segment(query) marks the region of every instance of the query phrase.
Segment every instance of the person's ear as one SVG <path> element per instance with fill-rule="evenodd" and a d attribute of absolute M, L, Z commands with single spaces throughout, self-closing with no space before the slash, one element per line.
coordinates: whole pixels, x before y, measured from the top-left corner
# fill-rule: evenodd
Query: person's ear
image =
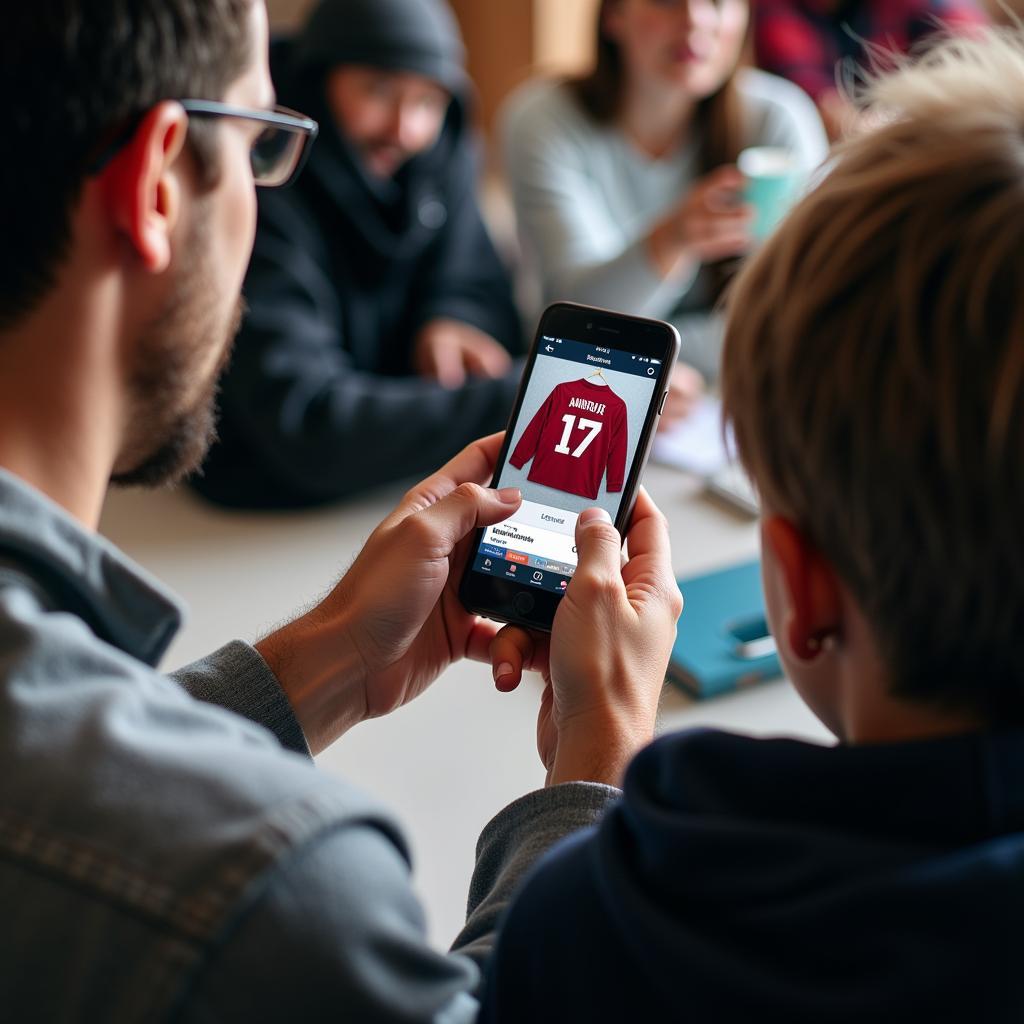
<path fill-rule="evenodd" d="M 181 105 L 173 101 L 162 101 L 148 111 L 130 140 L 101 174 L 106 204 L 115 228 L 130 244 L 147 270 L 156 273 L 164 272 L 171 260 L 171 236 L 180 213 L 182 198 L 180 167 L 174 167 L 184 147 L 188 126 L 188 118 Z"/>
<path fill-rule="evenodd" d="M 816 659 L 827 641 L 838 639 L 842 629 L 842 611 L 841 590 L 834 570 L 818 550 L 792 522 L 780 516 L 769 516 L 762 523 L 762 545 L 769 551 L 779 571 L 779 582 L 783 588 L 785 622 L 779 624 L 779 628 L 785 631 L 785 641 L 795 657 L 808 662 Z"/>

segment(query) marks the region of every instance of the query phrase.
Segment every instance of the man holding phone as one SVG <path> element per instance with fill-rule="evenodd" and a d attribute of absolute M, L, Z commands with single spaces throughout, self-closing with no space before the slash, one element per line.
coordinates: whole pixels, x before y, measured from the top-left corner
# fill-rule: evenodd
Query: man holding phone
<path fill-rule="evenodd" d="M 558 837 L 597 818 L 611 799 L 630 755 L 649 738 L 680 601 L 672 576 L 665 521 L 641 491 L 629 535 L 631 560 L 621 567 L 621 537 L 600 509 L 581 513 L 576 531 L 579 565 L 548 638 L 482 621 L 461 608 L 454 590 L 474 529 L 503 521 L 521 505 L 517 489 L 488 490 L 502 437 L 478 441 L 410 492 L 373 534 L 345 577 L 318 605 L 253 646 L 236 641 L 169 679 L 154 670 L 181 620 L 177 601 L 95 533 L 108 481 L 157 485 L 194 467 L 209 441 L 215 383 L 237 321 L 238 296 L 254 232 L 254 184 L 281 184 L 298 166 L 313 125 L 276 109 L 268 71 L 266 14 L 261 0 L 149 0 L 85 8 L 80 0 L 48 0 L 10 14 L 0 41 L 0 79 L 15 111 L 9 157 L 0 166 L 5 226 L 22 244 L 5 248 L 0 276 L 0 838 L 0 895 L 6 914 L 0 999 L 12 1018 L 105 1020 L 318 1019 L 461 1021 L 475 1018 L 479 966 L 493 946 L 496 921 L 520 875 Z M 452 661 L 465 656 L 491 662 L 503 686 L 516 684 L 523 664 L 545 674 L 537 741 L 550 784 L 502 810 L 482 834 L 465 930 L 448 956 L 431 949 L 410 880 L 408 848 L 398 825 L 373 800 L 316 772 L 308 759 L 363 719 L 388 713 L 421 693 Z"/>

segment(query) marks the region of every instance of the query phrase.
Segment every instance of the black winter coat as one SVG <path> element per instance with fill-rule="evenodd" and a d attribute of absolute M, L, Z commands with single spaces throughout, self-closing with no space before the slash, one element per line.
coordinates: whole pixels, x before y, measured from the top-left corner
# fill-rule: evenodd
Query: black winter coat
<path fill-rule="evenodd" d="M 318 118 L 322 129 L 303 175 L 287 190 L 260 190 L 257 238 L 243 291 L 249 308 L 222 386 L 220 436 L 194 486 L 207 499 L 230 506 L 279 507 L 313 504 L 347 496 L 387 482 L 432 471 L 472 439 L 504 427 L 517 386 L 520 366 L 502 380 L 472 379 L 455 391 L 413 375 L 410 348 L 419 329 L 437 316 L 472 323 L 517 353 L 524 340 L 509 277 L 484 227 L 476 201 L 477 162 L 462 98 L 453 99 L 438 144 L 408 162 L 392 182 L 369 180 L 332 123 L 320 82 L 288 82 L 286 42 L 274 49 L 275 79 L 281 101 Z"/>

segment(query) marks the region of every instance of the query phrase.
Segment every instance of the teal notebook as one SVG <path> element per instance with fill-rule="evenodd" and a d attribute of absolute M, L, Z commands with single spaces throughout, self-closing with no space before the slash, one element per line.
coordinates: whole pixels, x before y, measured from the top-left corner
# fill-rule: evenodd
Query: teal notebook
<path fill-rule="evenodd" d="M 700 699 L 709 697 L 781 675 L 779 660 L 766 623 L 759 561 L 755 560 L 732 567 L 678 581 L 685 603 L 669 665 L 669 679 Z"/>

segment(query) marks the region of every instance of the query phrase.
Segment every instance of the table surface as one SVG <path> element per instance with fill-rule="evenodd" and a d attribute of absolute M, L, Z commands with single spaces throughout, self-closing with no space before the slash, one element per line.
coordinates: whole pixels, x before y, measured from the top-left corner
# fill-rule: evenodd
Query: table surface
<path fill-rule="evenodd" d="M 426 694 L 391 716 L 357 726 L 317 759 L 321 770 L 343 776 L 375 794 L 396 812 L 412 842 L 416 887 L 426 907 L 431 941 L 445 948 L 461 927 L 477 836 L 490 817 L 511 800 L 543 783 L 543 771 L 534 746 L 535 719 L 541 688 L 538 677 L 528 677 L 514 694 L 497 694 L 485 665 L 462 663 L 451 667 Z M 363 499 L 309 512 L 278 514 L 226 512 L 206 506 L 185 490 L 112 491 L 101 522 L 101 532 L 185 599 L 190 614 L 162 666 L 171 670 L 235 638 L 253 641 L 323 596 L 348 566 L 371 531 L 401 496 L 398 486 Z M 757 524 L 702 495 L 698 481 L 674 470 L 651 465 L 644 482 L 670 521 L 675 569 L 681 575 L 703 572 L 757 555 Z M 786 735 L 826 742 L 828 734 L 785 682 L 778 681 L 706 702 L 693 702 L 672 687 L 665 687 L 659 730 L 708 725 L 756 735 Z"/>

